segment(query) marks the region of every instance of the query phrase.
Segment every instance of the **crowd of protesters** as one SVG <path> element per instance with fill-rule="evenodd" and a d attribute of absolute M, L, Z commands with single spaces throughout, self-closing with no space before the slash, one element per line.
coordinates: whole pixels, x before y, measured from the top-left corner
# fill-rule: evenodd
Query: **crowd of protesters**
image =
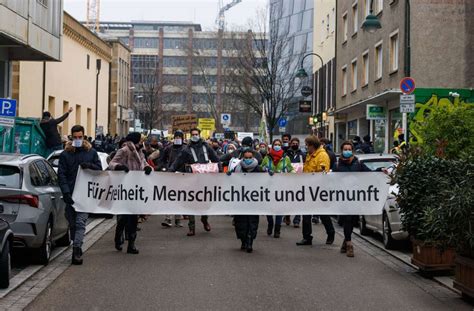
<path fill-rule="evenodd" d="M 183 131 L 177 130 L 170 139 L 152 135 L 147 137 L 137 132 L 132 132 L 123 138 L 109 135 L 99 135 L 93 140 L 85 135 L 83 126 L 74 126 L 65 143 L 65 151 L 60 155 L 58 175 L 65 201 L 73 244 L 73 264 L 82 264 L 82 243 L 88 214 L 75 212 L 72 197 L 74 184 L 79 167 L 83 169 L 102 170 L 98 152 L 109 153 L 107 169 L 126 172 L 133 170 L 143 171 L 148 175 L 154 171 L 165 172 L 203 173 L 196 169 L 196 165 L 206 165 L 207 172 L 240 173 L 290 174 L 302 172 L 309 173 L 345 172 L 364 171 L 364 166 L 357 160 L 356 153 L 374 153 L 369 135 L 363 138 L 363 143 L 358 136 L 352 141 L 345 141 L 340 147 L 338 159 L 332 148 L 332 143 L 327 139 L 309 135 L 303 142 L 287 133 L 273 140 L 270 145 L 247 136 L 240 141 L 232 139 L 203 138 L 199 129 L 190 129 L 188 137 Z M 299 228 L 302 221 L 302 240 L 296 243 L 299 246 L 312 245 L 312 223 L 322 222 L 327 235 L 326 244 L 334 244 L 335 230 L 330 216 L 324 215 L 295 215 L 292 222 L 290 215 L 267 216 L 267 235 L 280 238 L 282 223 Z M 118 215 L 114 241 L 116 250 L 121 251 L 124 241 L 128 239 L 127 254 L 139 254 L 135 243 L 137 236 L 139 218 L 147 219 L 142 215 Z M 251 215 L 237 215 L 232 218 L 237 238 L 241 240 L 241 249 L 251 253 L 253 249 L 253 242 L 257 235 L 259 217 Z M 188 219 L 188 237 L 196 235 L 196 223 L 194 215 L 165 215 L 162 226 L 166 228 L 177 227 L 182 227 L 182 219 Z M 355 216 L 343 216 L 344 241 L 341 247 L 341 253 L 346 253 L 349 258 L 355 256 L 351 238 Z M 208 216 L 202 215 L 200 219 L 205 231 L 212 231 Z M 59 149 L 56 136 L 51 146 L 52 151 Z M 54 126 L 61 120 L 54 120 Z"/>

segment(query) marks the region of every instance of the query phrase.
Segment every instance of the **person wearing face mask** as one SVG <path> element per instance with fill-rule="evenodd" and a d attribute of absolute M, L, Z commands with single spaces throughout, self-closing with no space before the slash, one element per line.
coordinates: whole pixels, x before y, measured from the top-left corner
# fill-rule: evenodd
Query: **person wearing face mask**
<path fill-rule="evenodd" d="M 122 171 L 127 173 L 131 170 L 136 171 L 144 171 L 147 176 L 152 172 L 152 168 L 146 162 L 144 154 L 141 150 L 143 146 L 141 142 L 141 134 L 137 132 L 133 132 L 128 134 L 121 149 L 119 149 L 109 164 L 109 170 Z M 138 254 L 139 252 L 135 245 L 137 235 L 138 215 L 118 215 L 114 241 L 115 241 L 115 247 L 118 251 L 122 251 L 123 235 L 124 229 L 128 234 L 128 242 L 127 253 L 132 254 Z"/>
<path fill-rule="evenodd" d="M 224 155 L 224 153 L 221 147 L 217 138 L 212 138 L 211 141 L 211 146 L 214 151 L 215 151 L 217 156 L 220 157 L 223 155 Z"/>
<path fill-rule="evenodd" d="M 259 145 L 259 149 L 258 151 L 262 157 L 262 160 L 268 153 L 268 145 L 266 143 L 262 142 Z"/>
<path fill-rule="evenodd" d="M 169 171 L 174 172 L 178 169 L 184 166 L 185 170 L 190 173 L 192 173 L 191 166 L 189 165 L 198 163 L 205 164 L 211 162 L 218 163 L 219 159 L 213 149 L 208 144 L 204 142 L 200 136 L 200 130 L 194 127 L 190 132 L 191 136 L 189 145 L 184 148 L 170 167 Z M 195 216 L 190 214 L 188 223 L 189 231 L 187 236 L 195 236 Z M 211 227 L 208 221 L 208 216 L 203 215 L 201 218 L 205 231 L 210 232 Z"/>
<path fill-rule="evenodd" d="M 292 164 L 300 164 L 301 166 L 304 164 L 306 157 L 306 153 L 304 152 L 300 149 L 300 140 L 296 137 L 295 137 L 290 140 L 290 147 L 285 153 L 289 158 Z M 300 226 L 301 219 L 301 215 L 295 215 L 293 219 L 293 225 L 295 228 L 299 228 Z M 286 217 L 285 215 L 284 221 L 286 225 L 290 225 L 291 223 L 291 216 L 287 215 Z"/>
<path fill-rule="evenodd" d="M 345 141 L 341 146 L 341 155 L 337 164 L 334 170 L 336 172 L 356 172 L 367 171 L 364 166 L 360 163 L 358 159 L 354 154 L 354 145 L 349 141 Z M 347 257 L 354 257 L 354 252 L 353 245 L 351 241 L 351 238 L 353 230 L 354 222 L 357 222 L 358 216 L 350 215 L 343 215 L 342 218 L 344 230 L 344 241 L 340 249 L 341 253 L 346 253 Z"/>
<path fill-rule="evenodd" d="M 293 173 L 294 169 L 292 165 L 289 157 L 285 155 L 282 146 L 282 141 L 279 139 L 275 139 L 272 144 L 272 146 L 269 150 L 267 156 L 262 160 L 261 167 L 263 170 L 268 172 L 272 175 L 274 173 Z M 267 235 L 271 236 L 273 232 L 274 238 L 280 238 L 281 226 L 283 216 L 278 215 L 273 220 L 273 216 L 267 216 L 268 225 L 267 230 Z"/>
<path fill-rule="evenodd" d="M 308 136 L 305 140 L 307 154 L 304 166 L 304 173 L 329 172 L 330 166 L 330 160 L 327 153 L 316 136 Z M 302 241 L 295 243 L 299 246 L 308 245 L 312 245 L 312 215 L 303 215 L 303 224 L 302 229 L 303 237 Z M 333 244 L 335 236 L 335 230 L 332 221 L 328 215 L 319 216 L 325 228 L 327 235 L 326 244 L 329 245 Z"/>
<path fill-rule="evenodd" d="M 230 161 L 233 159 L 241 159 L 242 157 L 242 150 L 249 148 L 253 151 L 255 157 L 260 165 L 262 161 L 262 157 L 260 153 L 254 150 L 253 149 L 253 139 L 250 137 L 244 137 L 241 143 L 241 147 L 231 153 L 227 153 L 220 157 L 220 161 L 223 167 L 228 166 L 229 166 Z M 236 142 L 235 145 L 237 146 Z"/>
<path fill-rule="evenodd" d="M 286 133 L 282 135 L 282 148 L 285 153 L 290 149 L 290 142 L 292 137 L 291 134 L 287 133 Z"/>
<path fill-rule="evenodd" d="M 241 250 L 246 250 L 247 253 L 251 253 L 253 250 L 253 242 L 257 235 L 259 220 L 259 215 L 234 215 L 234 221 L 237 238 L 241 240 Z M 242 151 L 242 158 L 238 165 L 232 170 L 227 172 L 229 176 L 233 173 L 256 173 L 263 172 L 263 170 L 258 164 L 258 162 L 254 155 L 253 149 L 247 148 Z"/>
<path fill-rule="evenodd" d="M 73 140 L 66 143 L 65 150 L 61 154 L 59 159 L 58 170 L 59 185 L 63 195 L 63 199 L 66 204 L 66 217 L 69 224 L 70 236 L 73 243 L 72 264 L 79 265 L 83 263 L 81 246 L 82 247 L 88 215 L 88 213 L 76 212 L 73 206 L 75 202 L 72 198 L 79 166 L 83 169 L 102 170 L 101 162 L 97 153 L 89 142 L 84 139 L 84 128 L 79 125 L 75 125 L 71 130 Z"/>

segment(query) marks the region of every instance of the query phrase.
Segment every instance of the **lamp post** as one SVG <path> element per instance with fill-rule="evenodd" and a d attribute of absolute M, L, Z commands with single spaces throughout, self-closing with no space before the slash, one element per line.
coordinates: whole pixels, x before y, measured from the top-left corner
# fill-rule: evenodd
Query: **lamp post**
<path fill-rule="evenodd" d="M 306 71 L 303 66 L 304 66 L 304 61 L 307 57 L 311 56 L 315 56 L 318 57 L 321 63 L 321 69 L 323 68 L 324 64 L 324 62 L 321 56 L 315 53 L 309 53 L 305 55 L 304 56 L 301 61 L 299 70 L 297 71 L 296 76 L 296 77 L 300 79 L 304 79 L 308 77 L 308 75 Z M 301 95 L 306 96 L 304 95 L 308 96 L 313 94 L 313 89 L 310 87 L 306 87 L 305 89 L 305 93 Z M 309 93 L 306 92 L 310 90 L 312 91 Z M 313 111 L 313 115 L 314 115 L 315 111 Z M 316 110 L 316 106 L 315 109 Z"/>
<path fill-rule="evenodd" d="M 362 25 L 362 29 L 369 32 L 370 33 L 374 33 L 379 29 L 382 27 L 378 17 L 373 14 L 373 0 L 371 0 L 370 3 L 370 12 L 366 19 Z"/>
<path fill-rule="evenodd" d="M 139 108 L 137 107 L 140 105 L 135 105 L 135 102 L 134 105 L 134 118 L 133 123 L 134 121 L 133 129 L 134 127 L 134 132 L 136 132 L 136 124 L 137 116 L 139 116 L 138 111 Z M 144 97 L 141 95 L 137 95 L 139 96 L 136 96 L 137 103 L 139 104 L 140 102 L 139 100 Z"/>

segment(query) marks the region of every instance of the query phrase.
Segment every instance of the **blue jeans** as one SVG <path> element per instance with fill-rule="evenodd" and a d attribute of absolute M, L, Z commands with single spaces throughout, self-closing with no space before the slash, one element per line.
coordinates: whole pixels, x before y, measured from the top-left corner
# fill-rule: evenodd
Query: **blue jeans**
<path fill-rule="evenodd" d="M 88 213 L 76 212 L 74 208 L 71 205 L 67 204 L 65 209 L 66 219 L 68 220 L 71 240 L 73 241 L 73 247 L 77 247 L 81 248 L 82 246 L 85 234 L 87 221 L 88 217 Z"/>
<path fill-rule="evenodd" d="M 280 226 L 282 222 L 283 216 L 275 216 L 275 225 Z M 267 218 L 268 225 L 272 226 L 273 228 L 274 223 L 273 216 L 266 216 Z"/>

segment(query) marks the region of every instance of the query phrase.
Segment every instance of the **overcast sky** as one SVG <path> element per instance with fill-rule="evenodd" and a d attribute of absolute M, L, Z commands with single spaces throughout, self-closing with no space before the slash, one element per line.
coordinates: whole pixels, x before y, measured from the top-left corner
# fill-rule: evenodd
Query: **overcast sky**
<path fill-rule="evenodd" d="M 161 21 L 189 21 L 202 24 L 203 30 L 210 30 L 216 28 L 215 22 L 218 12 L 218 8 L 219 0 L 101 0 L 100 5 L 100 21 L 127 21 L 138 20 Z M 260 8 L 265 8 L 268 0 L 242 0 L 242 2 L 226 12 L 226 23 L 229 28 L 240 27 L 247 27 L 249 18 L 255 20 L 256 11 Z M 74 17 L 81 21 L 86 21 L 86 6 L 87 0 L 64 0 L 65 10 Z M 223 0 L 224 5 L 233 1 L 231 0 Z"/>

